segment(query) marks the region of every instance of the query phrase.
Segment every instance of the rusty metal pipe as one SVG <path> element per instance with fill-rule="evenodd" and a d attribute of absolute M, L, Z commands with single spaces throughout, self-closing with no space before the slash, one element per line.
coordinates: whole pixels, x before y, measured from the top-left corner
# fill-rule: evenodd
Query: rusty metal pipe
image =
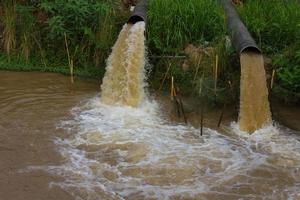
<path fill-rule="evenodd" d="M 227 27 L 232 39 L 232 43 L 235 48 L 238 52 L 240 54 L 245 51 L 254 51 L 260 53 L 261 53 L 261 51 L 258 47 L 255 41 L 250 34 L 247 28 L 241 20 L 238 14 L 233 5 L 231 0 L 221 0 L 221 2 L 224 8 L 226 20 Z"/>
<path fill-rule="evenodd" d="M 148 0 L 140 0 L 135 7 L 133 13 L 129 19 L 127 23 L 135 24 L 136 22 L 143 21 L 146 23 L 147 16 L 146 15 L 147 10 Z"/>

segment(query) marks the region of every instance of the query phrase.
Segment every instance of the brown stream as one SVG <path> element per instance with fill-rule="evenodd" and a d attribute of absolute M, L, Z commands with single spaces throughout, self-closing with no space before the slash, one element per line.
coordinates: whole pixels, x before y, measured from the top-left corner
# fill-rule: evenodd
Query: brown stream
<path fill-rule="evenodd" d="M 239 120 L 239 124 L 240 130 L 246 131 L 251 133 L 271 123 L 271 116 L 269 103 L 268 96 L 268 91 L 266 81 L 266 72 L 265 74 L 263 55 L 251 52 L 243 52 L 240 59 L 241 63 L 241 70 L 240 93 L 240 103 Z"/>
<path fill-rule="evenodd" d="M 300 134 L 278 125 L 266 127 L 250 135 L 240 131 L 237 123 L 227 124 L 219 131 L 204 127 L 204 135 L 199 138 L 199 128 L 170 121 L 159 101 L 146 100 L 137 108 L 122 106 L 108 106 L 99 102 L 99 82 L 77 79 L 72 87 L 69 77 L 55 74 L 8 72 L 0 71 L 0 200 L 57 200 L 80 199 L 84 200 L 115 199 L 179 199 L 236 200 L 240 199 L 271 200 L 300 200 Z M 295 122 L 300 113 L 290 116 Z M 287 109 L 283 113 L 290 113 Z"/>
<path fill-rule="evenodd" d="M 145 38 L 144 34 L 145 30 L 145 22 L 139 22 L 133 25 L 131 24 L 125 24 L 122 29 L 110 55 L 107 62 L 106 71 L 101 88 L 102 89 L 101 100 L 103 103 L 111 105 L 129 105 L 134 107 L 139 106 L 145 97 L 144 92 L 144 81 L 145 51 L 145 43 L 144 45 Z"/>

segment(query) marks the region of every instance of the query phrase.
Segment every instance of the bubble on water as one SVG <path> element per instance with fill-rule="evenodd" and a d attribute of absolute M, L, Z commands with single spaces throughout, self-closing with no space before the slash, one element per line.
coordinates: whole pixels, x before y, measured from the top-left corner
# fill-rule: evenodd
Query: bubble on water
<path fill-rule="evenodd" d="M 64 181 L 54 182 L 50 185 L 61 187 L 73 195 L 75 199 L 89 200 L 108 199 L 253 199 L 280 199 L 297 198 L 297 187 L 300 182 L 299 170 L 300 154 L 300 141 L 298 136 L 284 133 L 276 126 L 266 126 L 250 135 L 239 130 L 239 126 L 234 122 L 226 135 L 208 128 L 204 128 L 204 134 L 200 137 L 200 130 L 188 125 L 170 123 L 161 112 L 160 105 L 146 97 L 143 88 L 144 70 L 144 26 L 143 22 L 132 28 L 125 24 L 108 62 L 107 71 L 104 81 L 101 101 L 98 96 L 72 109 L 72 119 L 62 122 L 57 127 L 68 131 L 68 136 L 64 138 L 57 138 L 55 142 L 65 160 L 60 166 L 33 166 L 27 170 L 46 170 L 53 175 L 64 177 Z M 133 46 L 142 49 L 133 56 Z"/>
<path fill-rule="evenodd" d="M 269 126 L 257 131 L 251 135 L 238 131 L 236 123 L 232 125 L 232 133 L 229 137 L 209 128 L 204 128 L 204 136 L 199 137 L 199 130 L 191 126 L 172 124 L 159 115 L 159 106 L 154 102 L 148 102 L 138 108 L 110 106 L 100 103 L 98 96 L 87 103 L 73 110 L 74 119 L 62 122 L 61 129 L 65 126 L 70 132 L 70 137 L 63 140 L 59 138 L 56 142 L 60 148 L 59 150 L 66 160 L 62 166 L 48 166 L 47 170 L 51 173 L 64 177 L 66 181 L 54 183 L 79 198 L 83 196 L 88 197 L 83 199 L 97 199 L 101 198 L 124 199 L 161 199 L 200 198 L 219 199 L 223 196 L 231 199 L 242 198 L 248 198 L 267 199 L 270 195 L 275 199 L 279 196 L 286 198 L 297 194 L 293 187 L 300 183 L 300 178 L 298 174 L 300 157 L 299 152 L 300 145 L 298 137 L 284 134 L 275 126 Z"/>

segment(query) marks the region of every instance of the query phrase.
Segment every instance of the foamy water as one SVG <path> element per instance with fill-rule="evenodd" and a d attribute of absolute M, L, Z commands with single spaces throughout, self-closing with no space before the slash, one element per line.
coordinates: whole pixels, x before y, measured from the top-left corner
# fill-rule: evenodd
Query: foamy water
<path fill-rule="evenodd" d="M 65 139 L 58 138 L 56 142 L 61 153 L 67 161 L 60 166 L 34 167 L 34 169 L 43 169 L 55 175 L 64 177 L 65 181 L 52 183 L 52 185 L 61 187 L 70 193 L 77 199 L 289 199 L 300 199 L 300 137 L 275 127 L 269 126 L 257 131 L 251 135 L 238 130 L 238 125 L 233 123 L 226 135 L 208 128 L 204 128 L 204 136 L 199 137 L 199 130 L 189 126 L 169 123 L 165 117 L 161 116 L 159 106 L 154 102 L 148 102 L 137 108 L 110 106 L 100 103 L 99 98 L 95 97 L 87 103 L 80 105 L 72 110 L 73 119 L 61 123 L 58 127 L 69 131 L 69 137 Z"/>
<path fill-rule="evenodd" d="M 63 181 L 50 183 L 52 187 L 60 187 L 73 195 L 75 200 L 124 199 L 157 199 L 161 200 L 178 199 L 228 199 L 232 200 L 237 199 L 300 199 L 300 137 L 294 134 L 289 130 L 284 130 L 271 126 L 267 126 L 250 134 L 240 131 L 238 123 L 233 123 L 224 134 L 208 128 L 204 128 L 204 135 L 200 137 L 200 130 L 188 125 L 171 123 L 161 112 L 159 104 L 146 98 L 144 90 L 144 68 L 145 62 L 144 31 L 145 25 L 142 21 L 134 25 L 125 25 L 119 36 L 108 61 L 107 72 L 103 81 L 101 99 L 97 97 L 79 105 L 72 110 L 72 119 L 59 123 L 58 128 L 70 133 L 66 138 L 57 138 L 55 142 L 61 155 L 65 158 L 65 162 L 57 166 L 39 166 L 31 167 L 32 170 L 43 169 L 56 176 L 63 177 Z"/>
<path fill-rule="evenodd" d="M 243 52 L 240 57 L 241 67 L 240 95 L 239 125 L 241 130 L 251 133 L 271 123 L 271 115 L 269 102 L 268 97 L 268 90 L 266 80 L 266 72 L 265 74 L 263 55 L 253 52 Z"/>
<path fill-rule="evenodd" d="M 101 101 L 106 104 L 115 105 L 121 105 L 138 106 L 143 100 L 145 96 L 143 88 L 144 88 L 144 83 L 145 75 L 144 70 L 145 62 L 145 22 L 139 22 L 135 24 L 125 24 L 122 29 L 116 42 L 112 49 L 112 52 L 107 61 L 106 71 L 101 88 L 102 90 L 101 97 L 102 95 Z"/>

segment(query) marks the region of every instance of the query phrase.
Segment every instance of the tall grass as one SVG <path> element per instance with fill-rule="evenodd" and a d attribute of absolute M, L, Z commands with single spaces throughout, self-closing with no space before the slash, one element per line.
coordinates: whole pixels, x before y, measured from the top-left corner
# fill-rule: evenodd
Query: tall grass
<path fill-rule="evenodd" d="M 4 28 L 3 35 L 3 47 L 8 56 L 9 59 L 10 57 L 12 52 L 15 48 L 16 44 L 16 19 L 17 15 L 16 10 L 16 0 L 4 0 L 2 1 L 3 5 L 3 15 L 1 20 L 3 24 Z"/>
<path fill-rule="evenodd" d="M 114 41 L 116 34 L 116 30 L 114 25 L 116 14 L 112 8 L 108 7 L 109 8 L 104 9 L 102 13 L 100 13 L 98 24 L 95 31 L 95 42 L 94 40 L 95 46 L 95 52 L 94 56 L 95 60 L 95 64 L 96 66 L 100 66 L 100 64 L 104 64 L 103 62 L 107 57 L 114 42 Z"/>
<path fill-rule="evenodd" d="M 28 62 L 32 51 L 34 47 L 35 27 L 35 19 L 33 15 L 31 14 L 33 9 L 32 7 L 28 6 L 18 5 L 17 8 L 19 21 L 18 26 L 20 42 L 20 47 L 21 53 L 24 58 L 26 62 Z"/>
<path fill-rule="evenodd" d="M 232 64 L 228 58 L 232 55 L 231 46 L 227 44 L 224 13 L 222 7 L 214 0 L 154 0 L 149 2 L 147 31 L 148 45 L 151 54 L 157 54 L 159 55 L 170 54 L 174 55 L 179 54 L 186 54 L 188 58 L 184 61 L 176 59 L 160 59 L 156 65 L 154 78 L 154 82 L 161 82 L 160 89 L 163 79 L 165 83 L 170 83 L 173 76 L 176 84 L 180 88 L 182 93 L 186 95 L 191 94 L 205 99 L 209 102 L 223 102 L 226 100 L 231 99 L 231 95 L 229 95 L 228 82 L 234 83 L 239 79 L 235 79 L 239 68 Z M 218 64 L 216 64 L 216 56 L 218 59 Z M 155 88 L 158 85 L 153 84 Z M 196 57 L 200 58 L 195 60 Z"/>
<path fill-rule="evenodd" d="M 48 51 L 54 51 L 55 54 L 65 55 L 61 60 L 66 61 L 66 54 L 63 46 L 65 33 L 68 40 L 70 54 L 74 59 L 74 65 L 83 67 L 86 69 L 93 64 L 98 66 L 103 65 L 106 58 L 107 52 L 109 52 L 111 43 L 112 44 L 115 37 L 115 31 L 116 19 L 115 14 L 117 13 L 116 8 L 118 5 L 116 0 L 71 0 L 73 1 L 55 0 L 51 1 L 45 0 L 39 6 L 49 15 L 43 30 L 47 32 L 44 33 L 46 39 L 43 43 L 47 45 L 49 49 Z"/>
<path fill-rule="evenodd" d="M 252 1 L 247 1 L 244 5 L 239 7 L 238 10 L 241 17 L 250 31 L 261 47 L 266 53 L 277 53 L 287 48 L 300 44 L 300 8 L 299 3 L 295 0 L 270 0 L 266 1 L 260 0 L 250 0 Z"/>
<path fill-rule="evenodd" d="M 183 50 L 184 47 L 190 43 L 199 44 L 205 41 L 213 41 L 225 35 L 224 26 L 224 15 L 222 10 L 215 0 L 154 0 L 149 2 L 147 34 L 148 38 L 148 42 L 151 49 L 155 49 L 158 53 L 165 52 L 172 52 L 174 53 Z"/>
<path fill-rule="evenodd" d="M 300 100 L 300 6 L 298 0 L 269 0 L 267 1 L 257 0 L 246 1 L 244 5 L 239 7 L 239 12 L 243 20 L 252 34 L 259 43 L 264 53 L 271 57 L 273 61 L 273 68 L 276 73 L 274 87 L 274 94 L 288 102 L 294 101 L 296 102 Z"/>
<path fill-rule="evenodd" d="M 65 34 L 68 42 L 70 57 L 73 61 L 76 68 L 75 73 L 77 70 L 87 72 L 93 69 L 95 65 L 104 68 L 104 64 L 113 43 L 121 26 L 127 19 L 128 15 L 124 12 L 120 12 L 120 1 L 116 0 L 72 0 L 68 1 L 62 0 L 25 1 L 11 0 L 1 0 L 0 7 L 1 11 L 0 16 L 1 31 L 1 43 L 0 54 L 15 63 L 22 63 L 29 66 L 33 63 L 32 59 L 39 60 L 40 70 L 44 70 L 54 66 L 64 66 L 68 68 L 69 64 L 66 53 L 65 46 Z M 35 70 L 38 67 L 34 66 Z"/>

